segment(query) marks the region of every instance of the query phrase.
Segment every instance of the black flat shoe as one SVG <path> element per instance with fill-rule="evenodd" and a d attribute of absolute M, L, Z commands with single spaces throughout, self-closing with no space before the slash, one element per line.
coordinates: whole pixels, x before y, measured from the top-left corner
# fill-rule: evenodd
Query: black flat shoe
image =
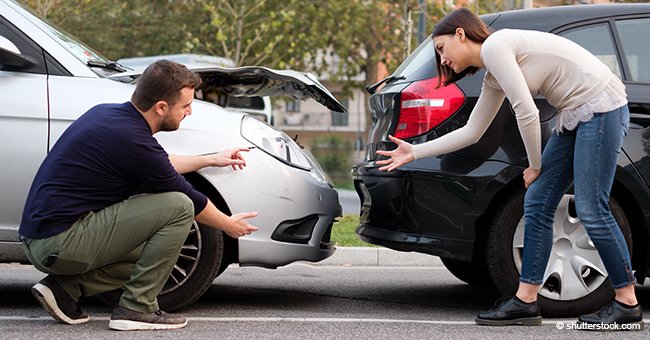
<path fill-rule="evenodd" d="M 591 324 L 638 324 L 641 326 L 634 328 L 630 328 L 628 329 L 643 330 L 643 317 L 641 307 L 638 305 L 632 308 L 625 307 L 615 300 L 614 299 L 594 313 L 580 316 L 578 321 Z"/>
<path fill-rule="evenodd" d="M 512 325 L 535 326 L 541 325 L 542 320 L 539 306 L 536 302 L 530 303 L 526 303 L 515 297 L 509 297 L 497 300 L 494 307 L 488 311 L 481 312 L 476 319 L 475 322 L 480 325 L 501 326 Z"/>

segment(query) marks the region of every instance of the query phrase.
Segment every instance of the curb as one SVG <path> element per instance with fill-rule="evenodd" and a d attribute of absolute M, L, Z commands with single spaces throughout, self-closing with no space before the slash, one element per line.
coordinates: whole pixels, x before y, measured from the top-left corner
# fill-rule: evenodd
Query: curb
<path fill-rule="evenodd" d="M 426 254 L 411 252 L 401 252 L 386 248 L 364 247 L 338 247 L 332 256 L 322 261 L 312 264 L 318 266 L 367 266 L 374 267 L 378 266 L 395 267 L 444 267 L 439 257 Z"/>

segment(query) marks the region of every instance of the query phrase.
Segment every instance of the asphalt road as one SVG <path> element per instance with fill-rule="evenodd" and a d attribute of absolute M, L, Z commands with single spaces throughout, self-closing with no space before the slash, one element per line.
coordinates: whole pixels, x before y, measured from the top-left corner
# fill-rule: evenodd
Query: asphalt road
<path fill-rule="evenodd" d="M 352 190 L 341 189 L 337 189 L 339 196 L 339 201 L 342 207 L 342 211 L 343 215 L 353 214 L 358 215 L 360 212 L 360 199 L 356 191 Z"/>
<path fill-rule="evenodd" d="M 639 332 L 590 332 L 568 329 L 575 319 L 545 319 L 542 327 L 487 327 L 475 325 L 473 320 L 477 312 L 490 307 L 498 294 L 491 290 L 471 287 L 457 280 L 442 267 L 384 267 L 318 266 L 295 264 L 274 270 L 232 267 L 226 270 L 204 296 L 191 307 L 180 312 L 189 318 L 189 325 L 182 330 L 146 332 L 111 332 L 107 327 L 110 309 L 92 300 L 83 300 L 84 309 L 91 315 L 90 323 L 74 326 L 56 324 L 40 307 L 30 294 L 30 286 L 44 276 L 30 266 L 0 265 L 0 338 L 7 339 L 115 339 L 166 338 L 189 339 L 495 339 L 619 339 L 623 337 L 631 339 L 650 339 L 650 329 Z M 650 308 L 650 285 L 637 288 L 642 305 Z M 650 322 L 650 309 L 645 308 L 646 323 Z"/>

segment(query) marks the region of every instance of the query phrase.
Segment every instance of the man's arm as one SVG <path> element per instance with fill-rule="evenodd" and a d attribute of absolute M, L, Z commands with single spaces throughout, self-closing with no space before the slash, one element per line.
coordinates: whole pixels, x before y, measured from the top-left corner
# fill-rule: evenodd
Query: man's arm
<path fill-rule="evenodd" d="M 215 153 L 200 155 L 185 156 L 177 155 L 169 155 L 169 160 L 176 171 L 180 174 L 192 172 L 208 166 L 216 166 L 218 167 L 231 166 L 233 170 L 242 169 L 247 164 L 240 152 L 248 152 L 250 148 L 239 147 Z"/>
<path fill-rule="evenodd" d="M 195 216 L 196 221 L 222 230 L 231 237 L 236 238 L 247 235 L 258 230 L 258 228 L 248 223 L 246 219 L 258 216 L 256 212 L 250 212 L 235 214 L 231 216 L 226 215 L 216 208 L 212 202 L 209 199 L 206 206 L 198 215 Z"/>
<path fill-rule="evenodd" d="M 240 152 L 248 152 L 250 148 L 244 148 L 240 147 L 209 154 L 190 156 L 168 155 L 170 161 L 175 170 L 180 174 L 186 173 L 198 170 L 205 167 L 212 166 L 222 167 L 231 165 L 234 171 L 238 168 L 242 170 L 246 163 Z M 247 235 L 259 229 L 248 223 L 246 219 L 258 216 L 256 212 L 249 212 L 236 214 L 228 216 L 222 212 L 208 199 L 204 208 L 195 217 L 196 221 L 209 226 L 220 229 L 230 236 L 236 238 Z"/>

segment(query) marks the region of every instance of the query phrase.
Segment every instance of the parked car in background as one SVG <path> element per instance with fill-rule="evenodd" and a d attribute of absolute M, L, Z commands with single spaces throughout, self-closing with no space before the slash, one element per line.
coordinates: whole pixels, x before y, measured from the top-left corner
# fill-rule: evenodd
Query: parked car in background
<path fill-rule="evenodd" d="M 393 150 L 395 145 L 386 139 L 389 134 L 416 144 L 432 140 L 464 125 L 480 94 L 484 70 L 449 86 L 436 89 L 437 75 L 433 43 L 430 37 L 420 45 L 385 82 L 384 87 L 368 99 L 372 114 L 366 159 L 353 168 L 355 188 L 361 200 L 361 216 L 357 233 L 364 241 L 403 251 L 415 251 L 439 256 L 452 274 L 471 285 L 495 285 L 503 295 L 513 295 L 518 284 L 523 244 L 523 188 L 522 172 L 528 164 L 511 105 L 505 102 L 488 130 L 478 143 L 457 152 L 414 161 L 391 173 L 378 171 L 376 150 Z M 557 34 L 577 42 L 601 59 L 626 85 L 631 115 L 631 125 L 619 158 L 610 203 L 612 211 L 630 247 L 635 275 L 641 284 L 649 274 L 650 165 L 650 4 L 609 4 L 553 7 L 549 8 L 511 11 L 480 16 L 493 29 L 511 28 L 540 30 Z M 539 295 L 543 314 L 550 316 L 568 316 L 591 312 L 606 303 L 613 295 L 607 272 L 575 211 L 573 195 L 569 192 L 561 201 L 554 219 L 554 244 Z M 534 99 L 540 111 L 543 141 L 548 141 L 557 111 L 541 97 Z"/>
<path fill-rule="evenodd" d="M 230 264 L 276 268 L 299 260 L 320 261 L 332 255 L 336 249 L 329 240 L 332 224 L 341 211 L 337 193 L 316 160 L 283 132 L 249 115 L 227 110 L 220 106 L 195 99 L 192 114 L 183 120 L 179 130 L 172 133 L 159 133 L 154 136 L 170 154 L 204 154 L 238 146 L 256 146 L 245 155 L 248 167 L 235 172 L 228 168 L 207 168 L 185 175 L 188 181 L 212 200 L 219 209 L 228 214 L 246 211 L 257 211 L 259 215 L 250 222 L 259 227 L 259 231 L 238 239 L 232 239 L 219 230 L 195 222 L 182 249 L 176 264 L 159 297 L 161 308 L 172 310 L 187 306 L 200 297 L 224 269 Z M 96 104 L 110 102 L 125 102 L 129 100 L 139 73 L 134 71 L 129 72 L 118 64 L 108 60 L 68 35 L 56 29 L 12 0 L 0 0 L 0 138 L 0 157 L 3 163 L 0 180 L 0 262 L 28 263 L 18 237 L 18 229 L 28 191 L 38 167 L 61 134 L 75 119 Z M 228 68 L 211 66 L 198 71 L 204 81 L 197 93 L 221 89 L 230 95 L 266 96 L 280 94 L 299 99 L 313 97 L 332 110 L 346 110 L 312 75 L 287 70 L 277 71 L 261 67 Z"/>
<path fill-rule="evenodd" d="M 244 112 L 273 126 L 272 106 L 270 98 L 267 96 L 262 97 L 258 96 L 232 96 L 216 89 L 211 93 L 200 93 L 199 99 L 211 102 L 233 111 Z M 174 54 L 172 55 L 164 55 L 144 57 L 138 57 L 122 58 L 116 61 L 121 65 L 136 70 L 142 70 L 152 63 L 157 60 L 164 59 L 171 60 L 185 65 L 191 69 L 209 68 L 214 66 L 231 68 L 236 66 L 232 60 L 227 58 L 207 55 L 193 54 Z"/>

